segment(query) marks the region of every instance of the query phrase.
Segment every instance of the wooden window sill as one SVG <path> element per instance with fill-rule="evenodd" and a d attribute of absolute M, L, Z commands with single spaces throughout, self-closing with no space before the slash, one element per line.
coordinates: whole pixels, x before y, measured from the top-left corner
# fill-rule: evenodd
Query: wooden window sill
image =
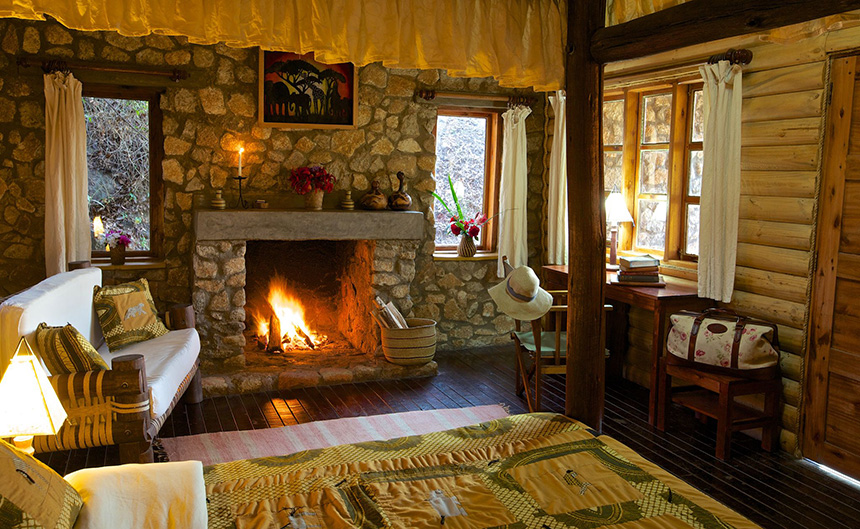
<path fill-rule="evenodd" d="M 112 265 L 109 258 L 97 257 L 91 260 L 93 266 L 105 270 L 143 270 L 162 269 L 166 267 L 166 262 L 162 259 L 149 257 L 127 258 L 125 264 L 121 265 Z"/>
<path fill-rule="evenodd" d="M 479 251 L 474 257 L 462 257 L 458 255 L 456 251 L 438 251 L 433 254 L 434 261 L 479 261 L 498 260 L 498 252 L 483 252 Z"/>

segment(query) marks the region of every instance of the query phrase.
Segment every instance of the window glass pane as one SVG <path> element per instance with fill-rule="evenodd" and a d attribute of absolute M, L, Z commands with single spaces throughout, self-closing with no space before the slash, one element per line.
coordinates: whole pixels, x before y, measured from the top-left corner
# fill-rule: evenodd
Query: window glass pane
<path fill-rule="evenodd" d="M 150 175 L 149 114 L 148 101 L 105 98 L 83 97 L 87 137 L 88 192 L 90 221 L 93 231 L 93 250 L 105 250 L 106 232 L 117 231 L 131 238 L 130 250 L 150 250 Z"/>
<path fill-rule="evenodd" d="M 614 189 L 623 190 L 622 151 L 604 151 L 604 185 L 605 191 L 610 192 Z"/>
<path fill-rule="evenodd" d="M 637 247 L 642 248 L 663 251 L 665 244 L 665 234 L 667 210 L 666 201 L 644 200 L 639 200 L 639 210 L 636 228 L 637 236 Z"/>
<path fill-rule="evenodd" d="M 624 100 L 604 101 L 603 108 L 603 145 L 619 146 L 623 144 L 624 126 Z"/>
<path fill-rule="evenodd" d="M 699 249 L 699 236 L 700 214 L 700 206 L 697 204 L 689 204 L 687 207 L 686 222 L 686 239 L 685 250 L 688 255 L 698 255 Z"/>
<path fill-rule="evenodd" d="M 704 128 L 703 115 L 703 90 L 697 90 L 693 92 L 693 107 L 691 133 L 691 141 L 695 142 L 699 142 L 703 141 Z"/>
<path fill-rule="evenodd" d="M 639 193 L 660 194 L 668 194 L 669 166 L 669 152 L 666 148 L 657 150 L 644 150 L 640 152 Z"/>
<path fill-rule="evenodd" d="M 487 117 L 466 117 L 437 115 L 436 158 L 435 174 L 437 182 L 436 191 L 456 214 L 456 209 L 447 178 L 451 176 L 464 216 L 472 218 L 479 212 L 485 212 L 484 205 L 485 168 L 487 141 Z M 434 206 L 436 229 L 435 242 L 437 246 L 452 246 L 459 244 L 459 238 L 450 232 L 450 214 L 437 199 Z M 476 244 L 480 244 L 480 235 L 475 240 Z"/>
<path fill-rule="evenodd" d="M 642 144 L 652 144 L 669 143 L 670 139 L 672 107 L 672 94 L 658 94 L 643 97 L 642 124 Z"/>
<path fill-rule="evenodd" d="M 688 196 L 701 196 L 703 157 L 703 151 L 691 151 L 690 154 L 689 177 L 688 192 Z"/>

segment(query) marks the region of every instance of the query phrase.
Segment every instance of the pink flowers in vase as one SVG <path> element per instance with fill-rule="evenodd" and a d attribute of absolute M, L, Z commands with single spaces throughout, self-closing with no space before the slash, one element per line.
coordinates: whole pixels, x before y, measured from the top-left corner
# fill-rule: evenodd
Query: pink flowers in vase
<path fill-rule="evenodd" d="M 323 166 L 308 166 L 296 168 L 291 171 L 290 182 L 293 189 L 298 195 L 304 195 L 315 190 L 321 190 L 327 193 L 332 192 L 336 177 L 332 176 Z"/>
<path fill-rule="evenodd" d="M 114 230 L 110 230 L 106 233 L 105 238 L 106 242 L 112 247 L 122 246 L 126 247 L 130 246 L 132 242 L 131 238 L 127 235 L 119 231 Z"/>

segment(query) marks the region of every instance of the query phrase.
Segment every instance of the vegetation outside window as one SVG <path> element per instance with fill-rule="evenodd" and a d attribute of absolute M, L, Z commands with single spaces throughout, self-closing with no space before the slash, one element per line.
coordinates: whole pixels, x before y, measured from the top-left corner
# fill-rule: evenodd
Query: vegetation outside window
<path fill-rule="evenodd" d="M 697 260 L 698 251 L 699 211 L 702 171 L 703 105 L 701 84 L 674 84 L 642 89 L 630 89 L 605 96 L 603 110 L 603 135 L 605 190 L 607 194 L 616 187 L 624 194 L 636 222 L 631 236 L 622 237 L 622 249 L 652 253 L 667 259 Z"/>
<path fill-rule="evenodd" d="M 500 170 L 501 117 L 499 113 L 491 111 L 439 108 L 436 126 L 436 157 L 435 176 L 437 184 L 436 191 L 450 206 L 454 204 L 447 181 L 448 175 L 452 178 L 456 192 L 465 216 L 470 217 L 482 212 L 491 217 L 497 213 L 498 203 L 498 185 Z M 436 230 L 435 244 L 437 250 L 453 250 L 460 240 L 449 231 L 450 215 L 437 200 L 434 207 Z M 475 242 L 479 251 L 491 252 L 496 248 L 496 219 L 484 227 Z"/>
<path fill-rule="evenodd" d="M 87 133 L 88 193 L 93 257 L 106 256 L 106 234 L 115 231 L 128 235 L 132 241 L 127 253 L 132 256 L 158 256 L 161 252 L 163 213 L 161 167 L 162 124 L 158 93 L 153 90 L 87 86 L 84 90 L 84 109 Z"/>

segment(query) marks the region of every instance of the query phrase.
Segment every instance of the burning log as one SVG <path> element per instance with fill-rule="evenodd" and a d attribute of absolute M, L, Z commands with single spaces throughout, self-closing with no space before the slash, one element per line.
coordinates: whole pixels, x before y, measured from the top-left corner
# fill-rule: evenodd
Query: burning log
<path fill-rule="evenodd" d="M 295 325 L 295 329 L 297 333 L 298 334 L 303 338 L 308 346 L 312 349 L 316 349 L 315 345 L 313 341 L 300 327 L 296 326 Z"/>
<path fill-rule="evenodd" d="M 268 338 L 268 342 L 266 346 L 266 352 L 284 352 L 282 345 L 282 338 L 283 334 L 281 330 L 280 319 L 274 314 L 269 317 Z"/>

